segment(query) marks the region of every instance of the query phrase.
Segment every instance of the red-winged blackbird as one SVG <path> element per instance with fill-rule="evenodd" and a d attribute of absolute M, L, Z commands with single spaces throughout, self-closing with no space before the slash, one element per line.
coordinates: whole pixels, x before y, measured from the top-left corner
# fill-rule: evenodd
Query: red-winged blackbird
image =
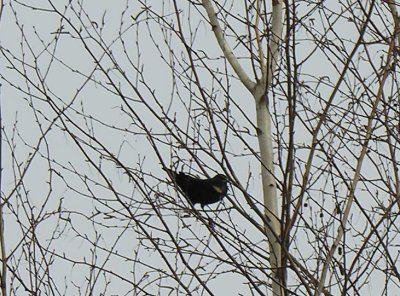
<path fill-rule="evenodd" d="M 202 209 L 206 205 L 221 201 L 223 197 L 227 195 L 227 176 L 220 174 L 218 174 L 212 178 L 206 179 L 201 179 L 190 176 L 182 172 L 178 173 L 166 168 L 165 169 L 170 176 L 182 190 L 186 196 L 193 205 L 200 202 Z"/>

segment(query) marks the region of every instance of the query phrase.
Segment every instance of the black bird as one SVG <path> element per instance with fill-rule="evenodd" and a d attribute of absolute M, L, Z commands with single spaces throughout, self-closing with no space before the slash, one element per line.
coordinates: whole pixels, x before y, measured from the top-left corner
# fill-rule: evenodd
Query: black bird
<path fill-rule="evenodd" d="M 218 174 L 212 178 L 202 179 L 196 178 L 182 172 L 178 173 L 166 168 L 165 169 L 170 176 L 182 190 L 186 196 L 193 205 L 199 202 L 204 210 L 204 206 L 220 201 L 227 193 L 227 176 L 220 174 Z"/>

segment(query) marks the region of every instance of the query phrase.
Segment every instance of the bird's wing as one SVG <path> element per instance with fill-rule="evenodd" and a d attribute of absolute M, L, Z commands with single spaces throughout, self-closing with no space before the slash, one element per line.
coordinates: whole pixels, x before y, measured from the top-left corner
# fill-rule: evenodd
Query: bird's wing
<path fill-rule="evenodd" d="M 212 187 L 216 192 L 221 194 L 224 193 L 224 188 L 222 186 L 216 185 L 212 185 Z"/>

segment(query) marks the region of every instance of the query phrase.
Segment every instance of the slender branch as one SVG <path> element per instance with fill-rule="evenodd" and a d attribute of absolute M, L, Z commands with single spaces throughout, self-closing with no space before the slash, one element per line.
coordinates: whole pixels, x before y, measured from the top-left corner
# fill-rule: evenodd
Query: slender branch
<path fill-rule="evenodd" d="M 0 283 L 1 287 L 2 295 L 7 295 L 6 282 L 6 273 L 7 269 L 6 262 L 5 244 L 4 235 L 4 230 L 3 209 L 3 205 L 4 205 L 0 200 L 0 246 L 1 250 L 2 270 L 0 276 Z M 0 127 L 1 131 L 0 138 L 0 192 L 2 192 L 2 182 L 1 184 L 2 178 L 2 174 L 3 170 L 2 163 L 2 127 L 1 101 L 0 102 Z M 0 0 L 0 24 L 3 11 L 4 5 L 4 1 Z M 1 100 L 1 95 L 0 98 Z"/>
<path fill-rule="evenodd" d="M 7 295 L 6 281 L 7 269 L 7 258 L 5 248 L 4 228 L 3 209 L 4 204 L 1 200 L 0 203 L 0 240 L 1 258 L 1 262 L 2 268 L 0 276 L 0 283 L 1 287 L 2 295 Z M 2 128 L 3 130 L 2 123 L 1 100 L 1 84 L 0 86 L 0 130 L 1 128 L 0 137 L 0 192 L 2 192 L 2 174 L 3 170 L 2 161 Z M 2 8 L 2 4 L 0 4 L 1 6 L 0 10 Z"/>
<path fill-rule="evenodd" d="M 263 77 L 266 77 L 266 89 L 268 88 L 272 81 L 274 71 L 275 71 L 279 55 L 279 46 L 282 38 L 283 22 L 282 10 L 283 10 L 283 0 L 272 0 L 272 17 L 271 32 L 272 34 L 268 48 L 267 62 L 268 64 L 265 69 L 266 73 L 263 73 Z"/>
<path fill-rule="evenodd" d="M 216 13 L 212 4 L 210 0 L 204 0 L 202 1 L 204 8 L 205 8 L 209 18 L 209 20 L 218 43 L 226 58 L 238 76 L 241 81 L 250 92 L 253 93 L 254 88 L 256 85 L 249 77 L 244 70 L 224 37 L 224 34 L 219 23 Z"/>
<path fill-rule="evenodd" d="M 0 0 L 0 21 L 1 23 L 1 19 L 4 6 L 4 1 L 2 0 Z"/>
<path fill-rule="evenodd" d="M 396 32 L 391 42 L 385 66 L 382 71 L 382 76 L 376 98 L 371 110 L 366 128 L 366 135 L 357 163 L 353 179 L 347 195 L 347 202 L 338 232 L 334 242 L 331 247 L 323 266 L 319 284 L 317 289 L 314 295 L 320 295 L 323 289 L 329 266 L 344 234 L 345 229 L 349 218 L 350 213 L 354 200 L 355 193 L 359 179 L 360 181 L 361 170 L 365 155 L 367 154 L 369 142 L 372 134 L 372 127 L 377 109 L 383 95 L 383 91 L 386 80 L 392 70 L 392 60 L 396 46 Z M 397 23 L 397 19 L 395 17 L 395 23 Z"/>
<path fill-rule="evenodd" d="M 320 142 L 318 138 L 323 127 L 327 119 L 327 115 L 329 110 L 332 106 L 335 98 L 342 84 L 345 80 L 346 74 L 350 67 L 352 59 L 356 55 L 357 51 L 362 43 L 363 37 L 364 39 L 364 34 L 368 26 L 368 20 L 370 19 L 373 9 L 373 5 L 371 5 L 362 28 L 359 33 L 359 37 L 352 50 L 348 58 L 346 63 L 340 73 L 339 79 L 336 83 L 334 88 L 329 98 L 323 111 L 319 115 L 320 118 L 315 128 L 312 132 L 313 136 L 311 141 L 311 145 L 310 152 L 305 165 L 305 170 L 303 174 L 302 183 L 300 187 L 301 191 L 298 196 L 299 197 L 294 209 L 290 222 L 287 224 L 289 225 L 286 229 L 285 237 L 289 237 L 291 229 L 292 229 L 300 213 L 300 210 L 303 203 L 304 195 L 306 193 L 311 175 L 312 166 L 315 159 L 315 154 L 317 150 L 318 145 L 320 145 Z"/>
<path fill-rule="evenodd" d="M 262 79 L 260 80 L 265 81 L 265 76 L 263 75 L 267 72 L 266 69 L 264 54 L 261 37 L 260 35 L 259 24 L 261 16 L 261 0 L 257 0 L 256 7 L 256 13 L 255 28 L 256 40 L 257 44 L 258 56 L 259 57 L 262 74 Z"/>

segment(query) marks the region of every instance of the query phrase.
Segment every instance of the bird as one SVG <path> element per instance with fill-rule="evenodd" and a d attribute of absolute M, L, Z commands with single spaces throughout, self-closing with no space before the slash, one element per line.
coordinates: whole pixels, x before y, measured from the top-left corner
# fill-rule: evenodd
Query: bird
<path fill-rule="evenodd" d="M 227 194 L 228 189 L 227 182 L 228 180 L 226 176 L 222 174 L 217 174 L 212 178 L 202 179 L 191 176 L 182 172 L 178 173 L 170 169 L 164 168 L 173 180 L 179 187 L 183 192 L 190 202 L 194 205 L 199 202 L 204 211 L 204 206 L 218 202 L 222 200 Z"/>

